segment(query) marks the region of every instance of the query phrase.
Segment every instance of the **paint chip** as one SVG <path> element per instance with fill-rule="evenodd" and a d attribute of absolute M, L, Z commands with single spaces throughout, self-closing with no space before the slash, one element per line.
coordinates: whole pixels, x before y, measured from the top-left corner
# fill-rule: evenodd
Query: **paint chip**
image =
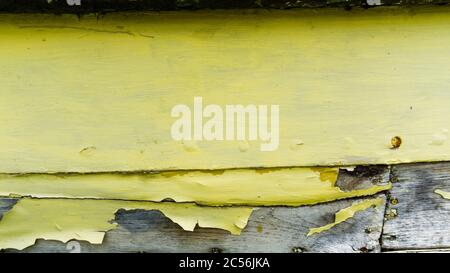
<path fill-rule="evenodd" d="M 450 200 L 450 192 L 448 192 L 438 189 L 437 188 L 434 192 L 437 194 L 439 194 L 442 198 Z"/>
<path fill-rule="evenodd" d="M 328 230 L 354 216 L 357 212 L 366 210 L 371 207 L 378 207 L 382 205 L 385 199 L 382 198 L 375 198 L 357 202 L 355 202 L 349 207 L 342 209 L 335 214 L 335 222 L 324 226 L 315 228 L 311 228 L 307 236 L 310 236 Z"/>
<path fill-rule="evenodd" d="M 94 146 L 90 146 L 85 148 L 84 148 L 78 153 L 83 156 L 90 157 L 95 153 L 96 149 L 96 147 Z"/>

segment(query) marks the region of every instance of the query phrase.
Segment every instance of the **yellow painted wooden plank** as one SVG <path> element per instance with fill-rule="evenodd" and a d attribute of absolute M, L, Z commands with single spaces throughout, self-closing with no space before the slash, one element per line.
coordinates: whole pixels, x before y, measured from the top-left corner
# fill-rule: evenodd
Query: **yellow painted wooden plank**
<path fill-rule="evenodd" d="M 232 205 L 248 205 L 257 206 L 286 205 L 290 206 L 309 205 L 354 197 L 371 195 L 391 188 L 391 184 L 379 185 L 344 191 L 335 185 L 338 175 L 338 168 L 287 168 L 289 169 L 243 170 L 232 170 L 208 172 L 197 171 L 187 172 L 176 171 L 156 174 L 89 174 L 53 175 L 49 174 L 15 175 L 0 175 L 0 196 L 27 196 L 39 198 L 83 198 L 125 200 L 139 200 L 159 202 L 169 198 L 177 202 L 194 202 L 198 204 L 215 206 Z"/>
<path fill-rule="evenodd" d="M 5 214 L 0 222 L 0 249 L 10 248 L 21 249 L 34 244 L 36 239 L 58 240 L 66 242 L 72 239 L 85 240 L 95 244 L 102 243 L 106 231 L 113 229 L 118 225 L 110 222 L 114 220 L 115 212 L 120 209 L 130 210 L 134 209 L 159 210 L 166 216 L 186 230 L 193 231 L 196 226 L 225 229 L 236 235 L 240 234 L 241 230 L 245 227 L 253 209 L 246 207 L 220 208 L 202 207 L 191 204 L 136 202 L 113 200 L 82 200 L 60 199 L 33 199 L 23 198 L 10 211 Z"/>
<path fill-rule="evenodd" d="M 441 7 L 413 9 L 382 8 L 347 12 L 336 10 L 166 12 L 134 14 L 109 14 L 97 20 L 97 16 L 47 15 L 0 15 L 0 172 L 84 172 L 286 166 L 301 166 L 387 163 L 450 160 L 450 145 L 447 139 L 450 120 L 450 73 L 450 9 Z M 279 105 L 279 146 L 275 151 L 261 152 L 259 141 L 212 141 L 182 142 L 171 138 L 171 126 L 176 119 L 169 114 L 176 104 L 192 105 L 195 96 L 201 96 L 204 104 Z M 393 150 L 391 141 L 397 135 L 401 140 L 401 146 Z"/>

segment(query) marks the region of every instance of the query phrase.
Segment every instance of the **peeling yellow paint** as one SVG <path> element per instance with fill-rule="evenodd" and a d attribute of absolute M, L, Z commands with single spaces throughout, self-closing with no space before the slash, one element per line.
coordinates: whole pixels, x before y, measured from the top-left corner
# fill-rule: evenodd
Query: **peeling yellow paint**
<path fill-rule="evenodd" d="M 0 195 L 66 199 L 22 199 L 0 220 L 0 248 L 25 248 L 39 238 L 67 241 L 73 238 L 101 244 L 105 232 L 117 226 L 110 222 L 118 209 L 157 209 L 188 231 L 196 226 L 221 228 L 238 235 L 246 225 L 252 209 L 239 207 L 202 207 L 189 203 L 153 203 L 169 198 L 177 202 L 190 202 L 212 206 L 235 205 L 286 205 L 290 206 L 307 205 L 353 197 L 371 195 L 391 188 L 391 184 L 343 192 L 336 185 L 338 167 L 289 168 L 285 166 L 332 166 L 450 160 L 449 122 L 444 117 L 450 116 L 450 82 L 449 78 L 450 8 L 418 8 L 413 15 L 402 9 L 381 8 L 374 10 L 345 12 L 334 10 L 257 12 L 253 14 L 223 11 L 189 13 L 177 12 L 127 14 L 109 14 L 99 19 L 89 14 L 80 19 L 74 15 L 0 15 L 0 54 L 0 173 L 55 173 L 47 174 L 0 175 Z M 207 104 L 280 104 L 280 145 L 277 151 L 263 154 L 252 141 L 174 141 L 170 135 L 171 118 L 170 111 L 175 104 L 191 104 L 194 96 L 202 96 Z M 370 207 L 382 205 L 382 198 L 359 202 L 337 212 L 335 222 L 325 226 L 311 229 L 308 236 L 327 230 Z M 94 173 L 92 172 L 163 171 L 159 173 Z M 443 198 L 449 198 L 449 193 L 436 189 Z M 80 174 L 56 174 L 74 172 Z"/>
<path fill-rule="evenodd" d="M 135 209 L 154 210 L 159 210 L 166 216 L 186 230 L 193 231 L 196 226 L 203 227 L 224 229 L 237 236 L 246 225 L 253 209 L 246 207 L 229 207 L 225 208 L 213 207 L 202 207 L 192 204 L 187 204 L 118 201 L 97 200 L 49 199 L 35 199 L 25 198 L 20 200 L 11 210 L 4 214 L 3 218 L 0 222 L 0 249 L 12 248 L 21 249 L 34 244 L 36 239 L 58 240 L 64 242 L 74 239 L 88 241 L 94 244 L 102 243 L 105 232 L 115 228 L 116 224 L 111 222 L 115 217 L 115 212 L 121 208 L 129 210 Z"/>
<path fill-rule="evenodd" d="M 217 11 L 142 13 L 127 14 L 85 15 L 80 19 L 75 15 L 0 15 L 0 173 L 91 172 L 303 166 L 329 166 L 450 160 L 450 143 L 447 139 L 450 93 L 449 67 L 450 51 L 450 9 L 446 7 L 409 9 L 387 8 L 347 11 L 333 9 L 243 12 L 239 11 Z M 280 145 L 277 151 L 264 153 L 251 141 L 243 145 L 238 141 L 201 141 L 185 143 L 174 141 L 170 135 L 170 127 L 174 120 L 169 113 L 175 104 L 192 104 L 194 96 L 202 96 L 204 103 L 223 106 L 227 104 L 276 104 L 280 106 Z"/>
<path fill-rule="evenodd" d="M 442 198 L 449 199 L 450 201 L 450 192 L 448 192 L 438 189 L 436 189 L 435 192 L 436 193 L 440 195 L 441 195 Z"/>
<path fill-rule="evenodd" d="M 332 186 L 334 186 L 334 184 L 337 180 L 339 172 L 339 168 L 335 168 L 317 167 L 312 167 L 311 170 L 319 172 L 321 181 L 327 181 L 332 183 Z"/>
<path fill-rule="evenodd" d="M 152 174 L 58 174 L 0 175 L 0 196 L 29 196 L 39 198 L 83 198 L 106 199 L 160 201 L 169 198 L 177 202 L 194 202 L 198 204 L 218 206 L 227 205 L 250 205 L 255 206 L 286 205 L 293 206 L 314 204 L 352 197 L 372 195 L 378 192 L 390 189 L 392 184 L 375 185 L 368 188 L 348 191 L 344 191 L 335 186 L 339 168 L 276 168 L 269 170 L 259 170 L 245 169 L 214 171 L 169 172 Z"/>
<path fill-rule="evenodd" d="M 350 207 L 345 208 L 339 211 L 335 215 L 335 222 L 324 226 L 315 228 L 311 228 L 307 236 L 309 236 L 328 230 L 354 216 L 356 212 L 362 211 L 374 206 L 377 207 L 381 206 L 385 200 L 382 198 L 373 198 L 375 199 L 370 199 L 353 203 Z"/>

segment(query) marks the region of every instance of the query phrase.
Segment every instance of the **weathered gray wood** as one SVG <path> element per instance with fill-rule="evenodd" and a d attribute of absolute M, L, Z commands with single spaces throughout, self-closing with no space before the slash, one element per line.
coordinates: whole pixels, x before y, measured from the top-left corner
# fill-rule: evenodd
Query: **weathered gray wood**
<path fill-rule="evenodd" d="M 306 236 L 310 228 L 322 226 L 333 222 L 337 211 L 352 204 L 356 200 L 345 200 L 325 204 L 312 206 L 292 208 L 282 207 L 271 207 L 259 208 L 252 215 L 248 225 L 240 236 L 234 236 L 223 230 L 198 228 L 193 232 L 184 231 L 177 225 L 157 211 L 118 211 L 116 219 L 120 226 L 115 230 L 108 232 L 102 245 L 92 245 L 86 242 L 81 242 L 81 251 L 86 252 L 207 252 L 214 251 L 237 252 L 376 252 L 380 250 L 379 239 L 381 235 L 384 207 L 360 212 L 353 218 L 323 233 L 309 237 Z M 341 169 L 336 184 L 344 191 L 367 188 L 377 184 L 386 184 L 389 179 L 389 168 L 385 166 L 359 166 L 349 169 Z M 38 240 L 37 245 L 27 248 L 24 252 L 68 252 L 72 246 L 56 241 L 50 241 Z M 0 200 L 0 213 L 11 208 L 16 203 L 14 199 Z M 384 194 L 378 195 L 384 198 Z"/>
<path fill-rule="evenodd" d="M 120 226 L 115 230 L 108 232 L 102 245 L 92 245 L 86 242 L 80 242 L 82 252 L 209 252 L 213 251 L 234 252 L 353 252 L 380 251 L 379 239 L 381 235 L 382 249 L 388 252 L 448 252 L 450 248 L 450 201 L 435 193 L 436 188 L 450 192 L 450 163 L 428 163 L 408 164 L 392 166 L 391 176 L 394 186 L 390 192 L 385 216 L 382 208 L 378 210 L 372 208 L 356 214 L 356 216 L 324 233 L 306 238 L 309 228 L 321 226 L 332 222 L 337 211 L 351 204 L 355 200 L 344 200 L 315 206 L 291 208 L 280 207 L 270 208 L 260 208 L 253 214 L 241 236 L 235 236 L 221 230 L 199 228 L 192 232 L 185 231 L 157 211 L 119 211 L 115 217 Z M 387 180 L 388 173 L 386 167 L 378 166 L 358 167 L 353 171 L 341 170 L 337 184 L 344 190 L 369 186 L 374 180 L 383 183 Z M 37 244 L 24 250 L 24 252 L 69 252 L 68 245 L 57 241 L 38 240 Z M 15 199 L 1 199 L 0 204 L 0 214 L 13 206 Z M 383 218 L 385 219 L 382 236 L 381 234 Z"/>
<path fill-rule="evenodd" d="M 365 211 L 359 212 L 352 218 L 322 233 L 308 237 L 306 236 L 310 228 L 325 225 L 334 221 L 334 214 L 339 210 L 352 204 L 356 200 L 344 200 L 320 205 L 293 208 L 283 207 L 268 207 L 260 208 L 253 213 L 247 226 L 240 236 L 231 235 L 226 231 L 215 229 L 197 228 L 194 232 L 184 231 L 177 225 L 157 211 L 144 211 L 140 210 L 128 211 L 121 210 L 116 215 L 116 221 L 119 225 L 117 229 L 107 232 L 103 245 L 92 245 L 86 242 L 81 242 L 81 252 L 210 252 L 215 251 L 234 252 L 376 252 L 380 250 L 379 240 L 381 233 L 384 210 L 384 206 L 379 208 L 371 208 Z M 24 252 L 69 252 L 70 245 L 55 241 L 38 240 L 37 244 L 24 250 Z M 377 196 L 384 197 L 384 193 Z"/>
<path fill-rule="evenodd" d="M 385 253 L 450 253 L 450 249 L 411 249 L 409 250 L 405 250 L 387 251 L 382 251 Z"/>
<path fill-rule="evenodd" d="M 1 198 L 0 201 L 0 221 L 2 218 L 4 213 L 8 211 L 16 204 L 17 200 L 18 199 L 8 198 Z"/>
<path fill-rule="evenodd" d="M 374 185 L 384 185 L 388 183 L 390 179 L 390 170 L 388 166 L 382 165 L 371 165 L 369 166 L 356 166 L 352 168 L 340 168 L 338 178 L 336 182 L 336 186 L 342 190 L 347 191 L 370 188 Z"/>
<path fill-rule="evenodd" d="M 440 189 L 450 191 L 450 163 L 411 164 L 392 166 L 392 178 L 395 182 L 390 194 L 390 201 L 387 208 L 387 219 L 384 225 L 382 240 L 382 247 L 386 249 L 414 249 L 437 248 L 446 248 L 450 247 L 450 201 L 443 198 L 434 192 L 436 189 Z"/>
<path fill-rule="evenodd" d="M 252 216 L 241 236 L 234 236 L 223 230 L 198 228 L 193 232 L 184 231 L 157 211 L 119 211 L 115 217 L 120 226 L 115 230 L 108 232 L 102 245 L 92 245 L 86 242 L 80 242 L 82 252 L 209 252 L 213 251 L 236 252 L 380 252 L 379 240 L 381 235 L 382 249 L 388 252 L 448 252 L 450 248 L 450 201 L 435 193 L 436 188 L 450 192 L 450 162 L 428 163 L 408 164 L 392 166 L 391 174 L 394 187 L 390 192 L 385 216 L 384 209 L 371 209 L 357 213 L 355 217 L 321 234 L 307 238 L 308 228 L 321 226 L 333 222 L 335 212 L 349 205 L 356 200 L 344 200 L 320 205 L 294 208 L 276 207 L 259 208 Z M 387 180 L 388 172 L 386 167 L 378 166 L 358 167 L 353 171 L 341 170 L 337 184 L 344 190 L 369 186 L 374 180 L 383 183 Z M 68 245 L 57 241 L 38 240 L 37 244 L 24 250 L 24 252 L 69 252 Z M 11 208 L 15 204 L 15 199 L 0 199 L 0 215 Z M 385 219 L 382 236 L 381 233 L 383 218 Z"/>

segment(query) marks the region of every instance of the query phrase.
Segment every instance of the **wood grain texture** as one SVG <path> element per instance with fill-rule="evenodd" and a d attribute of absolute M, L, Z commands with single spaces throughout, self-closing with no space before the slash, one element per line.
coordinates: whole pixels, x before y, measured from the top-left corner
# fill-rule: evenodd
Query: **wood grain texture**
<path fill-rule="evenodd" d="M 382 240 L 382 247 L 390 250 L 403 249 L 450 248 L 450 200 L 445 199 L 433 191 L 439 189 L 450 191 L 450 163 L 446 162 L 444 163 L 420 164 L 410 164 L 395 166 L 392 169 L 392 178 L 395 182 L 390 193 L 390 202 L 388 203 L 386 221 L 384 225 Z"/>
<path fill-rule="evenodd" d="M 356 214 L 356 216 L 326 232 L 313 237 L 305 237 L 311 227 L 318 227 L 333 222 L 334 214 L 341 209 L 350 205 L 354 200 L 345 200 L 313 206 L 292 208 L 276 207 L 261 208 L 254 212 L 241 236 L 233 236 L 222 230 L 197 228 L 194 232 L 186 232 L 158 212 L 137 210 L 131 211 L 120 210 L 116 215 L 116 220 L 119 224 L 118 229 L 108 232 L 103 245 L 92 245 L 86 242 L 81 242 L 82 250 L 88 252 L 138 252 L 142 251 L 151 252 L 205 252 L 221 250 L 225 252 L 287 252 L 294 251 L 326 252 L 379 251 L 381 247 L 377 243 L 381 236 L 382 252 L 447 252 L 450 247 L 449 239 L 450 201 L 435 193 L 435 189 L 450 191 L 450 162 L 397 165 L 392 167 L 393 188 L 388 194 L 388 202 L 385 215 L 383 210 L 370 209 Z M 36 245 L 25 250 L 31 252 L 68 252 L 67 245 L 59 242 L 39 240 Z M 340 182 L 342 188 L 355 183 L 355 173 L 366 173 L 362 181 L 370 181 L 368 171 L 361 172 L 360 167 L 352 172 L 353 177 L 347 177 Z M 14 199 L 1 200 L 0 211 L 8 211 L 15 202 Z M 386 177 L 385 170 L 377 171 Z"/>
<path fill-rule="evenodd" d="M 450 249 L 436 249 L 430 248 L 432 249 L 413 249 L 403 250 L 387 251 L 383 251 L 386 253 L 450 253 Z"/>
<path fill-rule="evenodd" d="M 450 117 L 450 84 L 448 71 L 450 52 L 450 8 L 427 8 L 413 10 L 386 8 L 353 11 L 319 10 L 260 11 L 253 13 L 226 11 L 124 13 L 110 14 L 100 18 L 90 14 L 79 19 L 76 15 L 0 15 L 0 48 L 0 162 L 0 172 L 11 173 L 46 172 L 112 172 L 123 171 L 298 166 L 332 166 L 450 160 L 449 121 L 443 117 Z M 280 105 L 280 144 L 275 152 L 260 152 L 261 141 L 200 141 L 190 143 L 173 140 L 170 133 L 172 123 L 177 119 L 170 116 L 172 107 L 178 104 L 192 105 L 194 96 L 202 96 L 204 105 Z M 401 147 L 393 150 L 390 139 L 397 136 L 403 140 Z"/>
<path fill-rule="evenodd" d="M 331 203 L 307 207 L 287 208 L 283 207 L 271 208 L 258 208 L 252 215 L 247 226 L 240 236 L 231 235 L 223 230 L 198 228 L 193 232 L 184 231 L 157 211 L 144 211 L 140 210 L 126 211 L 122 210 L 116 213 L 116 221 L 119 225 L 118 229 L 108 232 L 102 245 L 93 245 L 81 241 L 81 252 L 209 252 L 213 251 L 232 252 L 370 252 L 376 252 L 380 250 L 379 239 L 381 232 L 384 208 L 370 208 L 357 214 L 345 222 L 340 224 L 325 232 L 306 238 L 309 228 L 324 225 L 334 221 L 334 215 L 338 210 L 350 206 L 354 200 L 344 200 Z M 24 250 L 24 252 L 69 252 L 67 245 L 60 242 L 52 241 L 38 240 L 37 244 Z"/>
<path fill-rule="evenodd" d="M 414 10 L 382 9 L 344 13 L 334 10 L 316 11 L 238 12 L 161 13 L 115 14 L 99 18 L 95 14 L 84 17 L 43 15 L 0 15 L 0 39 L 8 42 L 0 44 L 0 148 L 0 173 L 55 173 L 64 173 L 120 172 L 274 167 L 299 166 L 335 166 L 361 164 L 389 164 L 420 161 L 450 160 L 449 121 L 445 117 L 450 117 L 448 61 L 450 45 L 450 8 L 426 8 Z M 406 251 L 450 248 L 450 201 L 435 193 L 437 189 L 450 192 L 450 163 L 427 163 L 392 166 L 391 179 L 396 181 L 390 195 L 387 210 L 371 208 L 323 233 L 306 238 L 309 229 L 331 223 L 335 213 L 356 200 L 345 200 L 308 207 L 261 207 L 253 215 L 241 236 L 233 236 L 221 230 L 200 228 L 193 232 L 186 232 L 158 212 L 137 210 L 117 212 L 119 228 L 108 233 L 103 245 L 91 245 L 82 241 L 83 252 L 204 252 L 220 250 L 226 252 L 349 252 Z M 261 153 L 255 143 L 247 144 L 244 150 L 239 142 L 177 143 L 170 138 L 170 108 L 176 103 L 191 104 L 195 95 L 204 96 L 205 103 L 242 104 L 279 104 L 288 115 L 282 117 L 280 150 L 269 154 Z M 387 167 L 362 171 L 358 167 L 348 176 L 343 175 L 335 184 L 345 192 L 387 180 Z M 67 252 L 67 244 L 41 240 L 29 252 Z M 0 199 L 0 214 L 12 208 L 15 199 Z M 390 143 L 393 136 L 402 136 L 402 145 L 394 150 Z M 113 194 L 91 186 L 100 191 L 96 198 L 121 198 Z M 38 192 L 18 192 L 53 197 L 43 188 Z M 80 193 L 74 186 L 64 197 Z"/>
<path fill-rule="evenodd" d="M 252 207 L 242 207 L 238 206 L 228 207 L 216 207 L 200 206 L 190 203 L 160 202 L 127 201 L 111 200 L 71 199 L 40 199 L 20 198 L 11 210 L 4 214 L 0 224 L 0 249 L 7 249 L 12 248 L 21 250 L 33 244 L 37 238 L 67 242 L 72 239 L 84 240 L 97 244 L 102 242 L 106 231 L 116 228 L 115 224 L 111 223 L 117 211 L 121 209 L 132 210 L 140 209 L 145 210 L 158 210 L 185 230 L 192 231 L 196 226 L 208 228 L 215 228 L 226 230 L 235 235 L 239 235 L 246 224 L 253 211 Z"/>
<path fill-rule="evenodd" d="M 193 202 L 203 205 L 218 206 L 231 205 L 270 206 L 283 205 L 290 206 L 309 205 L 348 198 L 372 195 L 391 188 L 389 181 L 389 169 L 385 166 L 375 166 L 365 167 L 359 166 L 351 170 L 335 168 L 281 168 L 257 170 L 247 169 L 216 171 L 178 171 L 158 173 L 142 173 L 76 174 L 50 174 L 0 175 L 0 196 L 25 196 L 37 198 L 81 198 L 119 200 L 133 200 L 158 202 L 168 200 L 179 202 Z"/>

